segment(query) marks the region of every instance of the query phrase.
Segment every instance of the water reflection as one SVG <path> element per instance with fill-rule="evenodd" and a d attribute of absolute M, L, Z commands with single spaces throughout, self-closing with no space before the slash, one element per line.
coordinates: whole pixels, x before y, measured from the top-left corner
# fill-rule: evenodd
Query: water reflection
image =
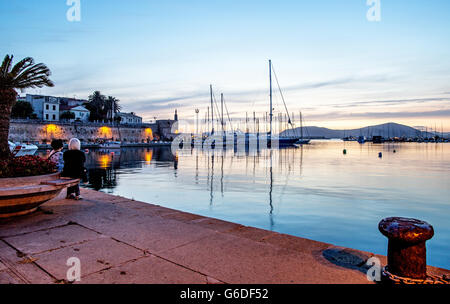
<path fill-rule="evenodd" d="M 378 145 L 370 143 L 362 145 L 355 142 L 327 141 L 317 141 L 303 147 L 278 150 L 239 150 L 215 151 L 183 150 L 173 157 L 170 148 L 136 148 L 117 151 L 91 151 L 88 155 L 89 187 L 110 193 L 171 208 L 257 227 L 382 254 L 386 253 L 387 240 L 378 232 L 377 225 L 382 218 L 390 216 L 402 216 L 419 218 L 428 221 L 435 227 L 436 235 L 429 243 L 429 260 L 432 265 L 450 268 L 450 223 L 447 218 L 450 213 L 450 144 L 391 143 Z M 382 158 L 377 157 L 382 151 Z"/>
<path fill-rule="evenodd" d="M 176 159 L 172 154 L 169 148 L 141 148 L 119 149 L 110 149 L 93 150 L 88 153 L 87 161 L 85 165 L 88 170 L 89 181 L 88 182 L 87 187 L 97 190 L 106 189 L 114 189 L 117 185 L 118 174 L 121 169 L 140 169 L 146 166 L 150 166 L 153 160 L 156 161 L 156 165 L 165 167 L 169 163 L 173 162 L 176 170 Z"/>

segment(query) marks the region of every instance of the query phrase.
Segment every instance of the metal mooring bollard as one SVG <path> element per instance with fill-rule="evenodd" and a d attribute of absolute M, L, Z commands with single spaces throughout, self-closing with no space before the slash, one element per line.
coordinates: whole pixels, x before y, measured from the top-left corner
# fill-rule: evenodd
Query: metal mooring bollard
<path fill-rule="evenodd" d="M 388 271 L 397 276 L 415 279 L 427 279 L 426 249 L 425 242 L 433 237 L 434 233 L 433 227 L 426 222 L 415 219 L 395 217 L 383 219 L 379 224 L 379 231 L 389 239 L 388 246 Z"/>

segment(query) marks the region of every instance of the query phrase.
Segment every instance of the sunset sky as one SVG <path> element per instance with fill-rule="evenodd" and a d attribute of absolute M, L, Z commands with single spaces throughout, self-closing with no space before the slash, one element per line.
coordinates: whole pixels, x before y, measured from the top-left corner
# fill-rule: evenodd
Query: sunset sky
<path fill-rule="evenodd" d="M 381 0 L 381 22 L 369 22 L 365 16 L 369 8 L 364 0 L 332 0 L 312 1 L 292 0 L 268 1 L 264 0 L 226 1 L 173 0 L 157 1 L 129 0 L 81 0 L 81 22 L 69 22 L 65 16 L 69 7 L 64 0 L 0 0 L 0 55 L 14 54 L 16 60 L 29 56 L 47 64 L 52 70 L 55 87 L 29 91 L 25 93 L 86 98 L 95 90 L 119 98 L 125 112 L 138 112 L 147 121 L 154 118 L 169 118 L 177 108 L 181 118 L 193 119 L 197 107 L 203 119 L 209 102 L 209 85 L 213 84 L 217 100 L 223 91 L 231 115 L 236 118 L 255 111 L 261 117 L 269 110 L 268 81 L 268 58 L 272 60 L 290 112 L 303 112 L 306 124 L 334 128 L 352 128 L 387 122 L 396 122 L 413 126 L 444 127 L 445 132 L 450 130 L 450 0 Z M 276 94 L 274 100 L 275 113 L 284 111 L 280 96 Z"/>

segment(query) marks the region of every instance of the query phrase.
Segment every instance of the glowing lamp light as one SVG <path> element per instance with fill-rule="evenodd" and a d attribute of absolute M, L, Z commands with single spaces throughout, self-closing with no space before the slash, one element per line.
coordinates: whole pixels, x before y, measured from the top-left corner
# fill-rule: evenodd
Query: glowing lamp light
<path fill-rule="evenodd" d="M 147 138 L 151 138 L 149 139 L 153 140 L 153 132 L 151 128 L 146 128 L 144 131 L 146 139 Z"/>
<path fill-rule="evenodd" d="M 107 138 L 111 138 L 112 136 L 112 129 L 110 127 L 102 126 L 104 127 L 100 127 L 98 131 L 100 135 L 100 137 Z"/>
<path fill-rule="evenodd" d="M 50 135 L 54 135 L 61 132 L 61 128 L 58 126 L 54 124 L 49 124 L 45 126 L 45 129 L 46 133 Z"/>

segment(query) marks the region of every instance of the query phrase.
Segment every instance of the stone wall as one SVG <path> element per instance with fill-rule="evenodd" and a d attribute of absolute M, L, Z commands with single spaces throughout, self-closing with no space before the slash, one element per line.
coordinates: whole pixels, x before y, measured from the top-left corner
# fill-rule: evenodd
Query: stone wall
<path fill-rule="evenodd" d="M 174 137 L 168 132 L 173 121 L 163 121 L 152 124 L 147 124 L 140 126 L 113 126 L 109 124 L 85 123 L 53 123 L 30 121 L 26 121 L 12 120 L 10 124 L 10 132 L 9 137 L 10 141 L 15 142 L 49 143 L 53 139 L 61 139 L 65 141 L 75 137 L 79 139 L 83 142 L 93 142 L 99 139 L 105 139 L 133 143 L 138 143 L 147 142 L 156 139 L 170 139 Z"/>

